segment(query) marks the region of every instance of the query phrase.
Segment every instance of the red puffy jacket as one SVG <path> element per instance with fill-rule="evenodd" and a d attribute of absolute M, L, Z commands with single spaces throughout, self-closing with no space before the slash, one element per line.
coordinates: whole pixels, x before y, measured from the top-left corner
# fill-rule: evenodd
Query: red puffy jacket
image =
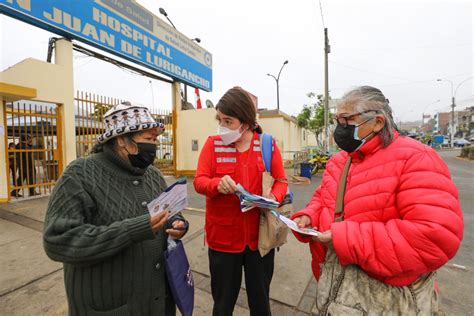
<path fill-rule="evenodd" d="M 463 236 L 463 215 L 459 204 L 457 191 L 446 165 L 434 150 L 408 137 L 402 137 L 396 134 L 393 142 L 386 148 L 381 147 L 381 136 L 375 137 L 362 146 L 360 150 L 350 154 L 353 158 L 348 175 L 344 203 L 344 221 L 335 223 L 334 218 L 335 200 L 339 181 L 348 153 L 343 151 L 332 157 L 328 163 L 321 183 L 306 208 L 294 214 L 292 218 L 305 214 L 312 218 L 312 225 L 322 231 L 331 230 L 334 248 L 342 265 L 357 264 L 370 276 L 391 285 L 401 286 L 410 284 L 423 274 L 438 269 L 456 254 Z M 320 243 L 312 241 L 308 237 L 296 233 L 295 235 L 300 241 L 309 242 L 313 260 L 312 267 L 315 277 L 319 279 L 320 269 L 319 264 L 325 261 L 326 248 Z"/>
<path fill-rule="evenodd" d="M 237 151 L 234 145 L 224 145 L 220 136 L 212 136 L 208 138 L 200 154 L 194 184 L 195 190 L 199 193 L 206 195 L 206 218 L 205 227 L 207 244 L 211 249 L 224 252 L 242 252 L 247 246 L 254 251 L 258 246 L 258 232 L 260 213 L 259 209 L 253 209 L 244 213 L 241 212 L 239 198 L 232 194 L 222 194 L 217 191 L 217 187 L 222 177 L 228 175 L 237 183 L 241 184 L 247 190 L 258 195 L 262 195 L 262 174 L 265 169 L 262 158 L 258 133 L 254 133 L 250 149 L 242 153 Z M 272 186 L 272 192 L 278 201 L 282 201 L 287 191 L 287 182 L 281 154 L 275 142 L 273 142 L 271 173 L 274 178 L 279 180 Z"/>

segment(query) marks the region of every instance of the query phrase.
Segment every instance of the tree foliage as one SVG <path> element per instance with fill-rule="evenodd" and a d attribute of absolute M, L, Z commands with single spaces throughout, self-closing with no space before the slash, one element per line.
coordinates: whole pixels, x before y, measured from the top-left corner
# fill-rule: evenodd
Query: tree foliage
<path fill-rule="evenodd" d="M 94 119 L 99 121 L 103 121 L 103 117 L 106 112 L 114 106 L 110 104 L 97 103 L 94 105 L 94 109 L 93 111 L 90 115 L 90 117 Z"/>
<path fill-rule="evenodd" d="M 322 94 L 318 94 L 311 92 L 306 94 L 310 101 L 310 102 L 304 105 L 302 110 L 297 116 L 297 123 L 299 127 L 307 129 L 315 135 L 318 146 L 321 146 L 320 139 L 320 134 L 324 132 L 324 116 L 325 112 L 324 105 L 324 97 Z M 329 120 L 330 118 L 329 124 L 332 119 L 330 115 Z"/>

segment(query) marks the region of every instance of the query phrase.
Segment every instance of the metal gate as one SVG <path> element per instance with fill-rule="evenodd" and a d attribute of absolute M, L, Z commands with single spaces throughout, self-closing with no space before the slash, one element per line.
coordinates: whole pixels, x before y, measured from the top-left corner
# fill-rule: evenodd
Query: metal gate
<path fill-rule="evenodd" d="M 156 121 L 163 123 L 165 126 L 165 132 L 158 137 L 157 142 L 157 157 L 154 164 L 163 174 L 168 175 L 175 175 L 174 143 L 173 132 L 173 120 L 172 111 L 164 110 L 160 110 L 152 109 L 152 115 Z"/>
<path fill-rule="evenodd" d="M 104 114 L 113 106 L 121 102 L 120 99 L 102 96 L 90 93 L 80 92 L 78 91 L 75 98 L 76 122 L 76 147 L 78 157 L 88 156 L 91 152 L 92 147 L 96 144 L 96 138 L 104 132 L 105 128 L 103 121 Z M 173 175 L 175 171 L 174 158 L 173 127 L 172 111 L 157 109 L 149 109 L 155 119 L 165 125 L 165 132 L 158 137 L 157 142 L 157 158 L 154 163 L 164 174 Z"/>
<path fill-rule="evenodd" d="M 4 112 L 5 140 L 7 144 L 7 171 L 9 198 L 23 198 L 50 194 L 63 169 L 61 127 L 61 117 L 56 104 L 27 101 L 21 101 L 10 103 L 4 103 Z"/>
<path fill-rule="evenodd" d="M 103 116 L 112 106 L 121 102 L 119 99 L 101 96 L 89 93 L 79 92 L 78 90 L 75 100 L 75 115 L 76 137 L 76 147 L 77 157 L 83 157 L 88 156 L 91 152 L 92 148 L 96 143 L 96 138 L 104 132 Z"/>

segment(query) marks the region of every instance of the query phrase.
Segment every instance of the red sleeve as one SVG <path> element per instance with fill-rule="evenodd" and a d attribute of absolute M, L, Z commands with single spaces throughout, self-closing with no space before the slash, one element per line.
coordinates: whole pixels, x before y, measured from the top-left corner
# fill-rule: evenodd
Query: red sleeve
<path fill-rule="evenodd" d="M 309 216 L 311 219 L 311 223 L 312 227 L 319 227 L 319 220 L 321 211 L 320 194 L 321 190 L 321 186 L 319 186 L 313 195 L 311 199 L 304 209 L 294 213 L 290 218 L 293 219 L 300 216 L 305 215 Z M 308 242 L 312 240 L 312 237 L 307 235 L 303 235 L 299 233 L 292 231 L 297 239 L 302 242 Z"/>
<path fill-rule="evenodd" d="M 366 271 L 383 276 L 390 277 L 417 272 L 421 274 L 432 271 L 439 268 L 455 255 L 460 245 L 463 234 L 463 215 L 459 204 L 457 190 L 450 176 L 447 166 L 434 151 L 427 150 L 414 155 L 407 160 L 403 168 L 399 181 L 398 190 L 394 193 L 400 218 L 390 220 L 386 222 L 357 222 L 349 220 L 337 223 L 333 223 L 331 227 L 334 247 L 342 265 L 356 264 Z"/>
<path fill-rule="evenodd" d="M 214 148 L 213 139 L 209 137 L 203 147 L 199 157 L 196 174 L 194 182 L 195 191 L 211 198 L 219 194 L 217 187 L 221 179 L 222 178 L 217 177 L 213 177 Z"/>
<path fill-rule="evenodd" d="M 275 141 L 273 141 L 273 145 L 274 149 L 272 153 L 271 174 L 275 181 L 271 193 L 276 197 L 277 201 L 282 202 L 288 190 L 288 184 L 281 153 Z"/>

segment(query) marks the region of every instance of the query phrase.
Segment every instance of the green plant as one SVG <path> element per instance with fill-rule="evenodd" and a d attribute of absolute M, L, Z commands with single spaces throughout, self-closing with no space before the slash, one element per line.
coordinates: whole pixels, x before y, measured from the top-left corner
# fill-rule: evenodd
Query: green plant
<path fill-rule="evenodd" d="M 470 145 L 472 146 L 466 146 L 462 148 L 460 157 L 467 158 L 473 160 L 474 160 L 474 146 Z"/>
<path fill-rule="evenodd" d="M 318 146 L 322 148 L 322 144 L 320 142 L 319 136 L 324 130 L 324 117 L 325 113 L 324 104 L 324 97 L 322 94 L 318 94 L 311 92 L 306 95 L 312 101 L 308 104 L 303 105 L 303 109 L 297 116 L 297 122 L 298 126 L 307 129 L 315 135 Z M 332 118 L 330 114 L 328 123 L 331 124 Z"/>

